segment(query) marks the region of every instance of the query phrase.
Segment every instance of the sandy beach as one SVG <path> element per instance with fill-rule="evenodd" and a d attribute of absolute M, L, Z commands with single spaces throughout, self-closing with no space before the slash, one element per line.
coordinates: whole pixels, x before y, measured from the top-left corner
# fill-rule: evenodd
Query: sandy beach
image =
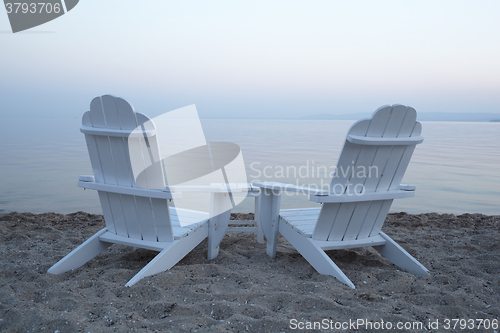
<path fill-rule="evenodd" d="M 391 323 L 393 329 L 397 323 L 423 323 L 425 328 L 406 331 L 445 332 L 483 331 L 484 327 L 477 329 L 481 319 L 485 319 L 484 324 L 500 319 L 500 216 L 487 216 L 479 214 L 441 215 L 433 213 L 414 215 L 399 213 L 389 215 L 383 230 L 431 271 L 428 277 L 415 276 L 400 270 L 370 248 L 327 252 L 357 287 L 353 290 L 329 276 L 319 275 L 286 240 L 280 236 L 276 260 L 267 257 L 264 244 L 259 244 L 254 234 L 232 233 L 225 236 L 219 256 L 213 261 L 206 261 L 206 240 L 170 270 L 142 280 L 132 287 L 124 287 L 125 283 L 153 258 L 156 252 L 115 245 L 79 269 L 57 276 L 46 274 L 48 268 L 105 225 L 102 216 L 79 212 L 66 215 L 51 213 L 42 214 L 14 213 L 0 215 L 0 254 L 0 331 L 7 332 L 161 332 L 288 332 L 300 327 L 313 328 L 314 322 L 331 325 L 325 331 L 337 332 L 339 325 L 361 319 L 376 325 Z M 460 323 L 454 328 L 446 329 L 446 319 L 466 319 L 468 326 L 474 320 L 475 329 L 460 329 Z M 369 332 L 366 326 L 350 327 L 343 332 Z M 429 322 L 438 323 L 439 327 L 428 327 Z M 489 332 L 500 331 L 491 326 Z"/>

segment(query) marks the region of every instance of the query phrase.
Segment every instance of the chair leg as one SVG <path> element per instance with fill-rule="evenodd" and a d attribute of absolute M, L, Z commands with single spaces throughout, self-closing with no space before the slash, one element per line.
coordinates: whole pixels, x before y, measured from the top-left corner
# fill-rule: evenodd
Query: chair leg
<path fill-rule="evenodd" d="M 258 221 L 255 222 L 258 231 L 257 232 L 257 242 L 261 244 L 264 244 L 265 242 L 264 236 L 261 225 L 260 225 Z"/>
<path fill-rule="evenodd" d="M 103 242 L 98 238 L 107 231 L 106 227 L 95 234 L 90 238 L 59 261 L 50 268 L 46 273 L 55 274 L 61 274 L 73 269 L 79 268 L 87 262 L 105 250 L 113 243 Z"/>
<path fill-rule="evenodd" d="M 143 278 L 149 276 L 168 270 L 177 263 L 207 237 L 208 230 L 207 229 L 208 227 L 206 223 L 205 225 L 200 227 L 187 236 L 178 240 L 174 241 L 166 247 L 141 270 L 133 278 L 127 282 L 126 286 L 129 287 L 133 285 Z"/>
<path fill-rule="evenodd" d="M 266 252 L 268 256 L 274 259 L 275 257 L 276 259 L 277 245 L 278 231 L 276 227 L 276 230 L 273 230 L 271 235 L 269 236 L 271 237 L 266 237 L 267 243 L 267 250 Z"/>
<path fill-rule="evenodd" d="M 278 233 L 279 219 L 279 210 L 281 198 L 281 194 L 275 194 L 271 189 L 262 189 L 260 196 L 259 194 L 258 223 L 260 224 L 267 241 L 267 254 L 272 258 L 276 258 L 276 250 Z"/>
<path fill-rule="evenodd" d="M 231 211 L 229 210 L 225 212 L 213 217 L 209 219 L 208 244 L 208 260 L 215 259 L 218 255 L 220 248 L 220 244 L 225 235 L 229 220 Z"/>
<path fill-rule="evenodd" d="M 341 282 L 353 289 L 355 289 L 354 285 L 340 269 L 321 248 L 316 244 L 312 238 L 307 238 L 294 231 L 290 225 L 282 221 L 281 220 L 279 227 L 280 232 L 297 250 L 317 271 L 319 273 L 325 275 L 331 275 Z"/>
<path fill-rule="evenodd" d="M 264 233 L 262 227 L 262 225 L 259 220 L 259 196 L 256 196 L 255 199 L 255 203 L 254 224 L 257 229 L 257 242 L 263 244 L 264 242 Z"/>
<path fill-rule="evenodd" d="M 392 239 L 384 233 L 380 231 L 380 235 L 388 242 L 384 245 L 374 246 L 374 249 L 378 251 L 381 255 L 385 257 L 393 263 L 403 269 L 413 274 L 418 275 L 425 276 L 430 275 L 428 270 Z"/>
<path fill-rule="evenodd" d="M 219 245 L 224 237 L 229 223 L 232 204 L 229 196 L 225 193 L 211 193 L 210 212 L 208 236 L 208 261 L 216 258 L 219 252 Z"/>

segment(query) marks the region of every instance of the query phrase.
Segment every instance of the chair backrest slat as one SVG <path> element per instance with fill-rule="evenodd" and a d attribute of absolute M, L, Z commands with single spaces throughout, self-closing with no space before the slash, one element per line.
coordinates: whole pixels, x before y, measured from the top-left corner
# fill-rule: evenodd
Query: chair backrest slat
<path fill-rule="evenodd" d="M 415 149 L 415 145 L 411 146 L 407 146 L 403 154 L 402 154 L 400 162 L 395 172 L 393 180 L 389 187 L 389 190 L 398 189 L 403 178 L 407 168 L 412 156 Z M 420 123 L 416 122 L 411 132 L 411 137 L 420 136 L 422 128 Z"/>
<path fill-rule="evenodd" d="M 165 188 L 165 180 L 162 168 L 160 163 L 154 163 L 161 159 L 159 146 L 157 136 L 148 137 L 148 144 L 142 144 L 144 138 L 130 139 L 128 140 L 134 140 L 135 144 L 140 144 L 141 150 L 142 150 L 144 166 L 145 170 L 143 178 L 141 178 L 141 182 L 137 181 L 138 185 L 143 188 L 156 189 Z M 137 113 L 138 126 L 142 126 L 144 130 L 155 130 L 155 125 L 149 118 L 142 114 Z M 141 149 L 145 146 L 150 146 L 147 150 Z"/>
<path fill-rule="evenodd" d="M 98 136 L 87 134 L 85 135 L 88 151 L 96 183 L 105 183 L 105 179 L 103 167 L 101 161 L 99 150 L 99 146 L 102 145 L 103 140 L 98 140 Z M 116 229 L 109 196 L 107 192 L 98 191 L 98 195 L 100 200 L 101 206 L 105 220 L 107 229 L 114 233 L 118 233 Z M 83 115 L 82 124 L 86 126 L 94 127 L 91 117 L 90 110 Z M 99 114 L 94 117 L 99 120 Z M 104 118 L 102 117 L 101 123 L 104 122 Z M 121 229 L 119 232 L 123 233 Z"/>

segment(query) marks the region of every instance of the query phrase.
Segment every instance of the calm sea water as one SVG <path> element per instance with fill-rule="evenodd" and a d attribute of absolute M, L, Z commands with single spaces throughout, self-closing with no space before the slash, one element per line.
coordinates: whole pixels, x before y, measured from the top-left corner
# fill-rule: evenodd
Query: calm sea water
<path fill-rule="evenodd" d="M 0 135 L 0 212 L 18 211 L 39 213 L 53 211 L 63 213 L 82 211 L 101 213 L 96 191 L 79 189 L 77 183 L 78 176 L 92 173 L 83 134 L 79 131 L 80 119 L 13 119 L 4 119 L 4 125 Z M 467 212 L 500 215 L 500 123 L 430 122 L 422 122 L 425 142 L 417 147 L 404 179 L 404 183 L 417 185 L 416 197 L 396 200 L 391 210 L 413 213 L 430 212 L 461 214 Z M 245 161 L 249 180 L 273 180 L 296 184 L 294 171 L 310 176 L 299 179 L 299 185 L 324 184 L 329 181 L 325 172 L 335 165 L 348 129 L 355 121 L 275 120 L 201 120 L 208 141 L 227 141 L 236 143 L 241 147 Z M 306 196 L 283 197 L 282 208 L 311 207 L 317 205 L 308 201 Z M 252 211 L 252 199 L 247 199 L 234 210 L 243 212 Z"/>

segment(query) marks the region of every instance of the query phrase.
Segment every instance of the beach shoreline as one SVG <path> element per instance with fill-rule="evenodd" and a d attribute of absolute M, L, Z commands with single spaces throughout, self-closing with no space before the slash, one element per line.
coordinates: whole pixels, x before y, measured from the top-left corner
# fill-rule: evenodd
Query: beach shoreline
<path fill-rule="evenodd" d="M 210 262 L 206 258 L 206 239 L 170 270 L 144 279 L 129 288 L 124 284 L 155 256 L 157 252 L 118 245 L 113 246 L 80 268 L 58 276 L 47 274 L 47 269 L 105 225 L 102 216 L 79 212 L 65 215 L 53 213 L 37 214 L 12 212 L 0 215 L 0 251 L 3 255 L 0 264 L 0 331 L 119 332 L 130 330 L 141 332 L 292 332 L 294 323 L 342 323 L 362 319 L 377 323 L 381 321 L 393 323 L 439 323 L 439 330 L 425 329 L 421 331 L 442 331 L 447 319 L 500 319 L 500 216 L 488 216 L 480 214 L 418 214 L 394 213 L 388 215 L 383 230 L 427 268 L 431 275 L 427 277 L 415 276 L 400 270 L 371 248 L 326 251 L 357 287 L 353 290 L 331 277 L 318 274 L 292 246 L 280 236 L 276 259 L 267 258 L 265 244 L 258 244 L 256 234 L 228 233 L 222 241 L 219 256 Z M 233 214 L 233 218 L 246 220 L 252 216 L 247 214 Z M 323 331 L 338 331 L 332 326 Z M 370 331 L 359 326 L 358 331 Z"/>

